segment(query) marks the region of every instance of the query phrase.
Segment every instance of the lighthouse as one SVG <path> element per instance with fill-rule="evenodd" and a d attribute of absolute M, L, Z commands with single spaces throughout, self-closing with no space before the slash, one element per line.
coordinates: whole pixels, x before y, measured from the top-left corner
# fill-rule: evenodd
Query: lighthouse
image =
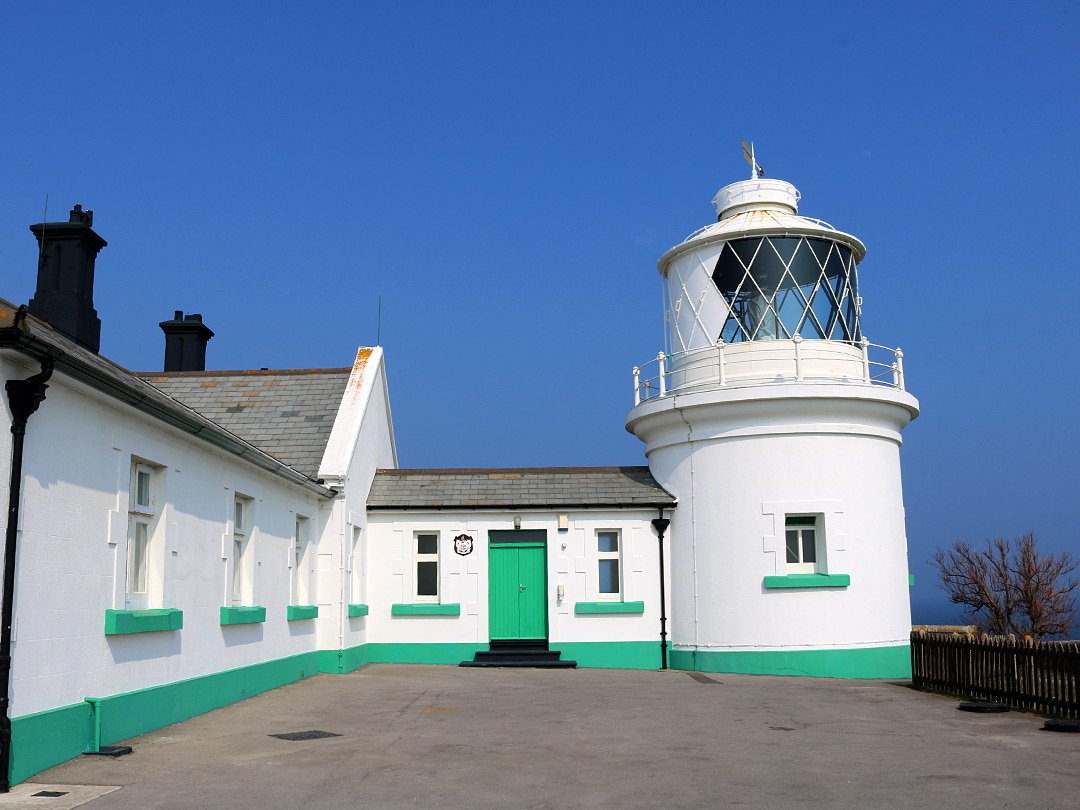
<path fill-rule="evenodd" d="M 664 290 L 665 346 L 656 358 L 634 369 L 634 406 L 626 416 L 626 428 L 644 442 L 651 475 L 679 500 L 668 531 L 669 661 L 673 669 L 865 678 L 909 676 L 909 577 L 900 463 L 901 430 L 918 414 L 918 402 L 906 389 L 902 351 L 871 343 L 864 334 L 857 268 L 867 252 L 859 238 L 799 213 L 800 193 L 791 183 L 760 176 L 755 164 L 751 179 L 724 186 L 713 199 L 718 218 L 663 254 L 658 262 Z"/>

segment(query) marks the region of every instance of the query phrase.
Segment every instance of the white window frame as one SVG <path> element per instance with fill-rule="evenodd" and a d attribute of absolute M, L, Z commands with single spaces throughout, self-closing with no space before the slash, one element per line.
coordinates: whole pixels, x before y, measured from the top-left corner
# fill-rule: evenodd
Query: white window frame
<path fill-rule="evenodd" d="M 597 601 L 622 601 L 624 589 L 622 556 L 623 550 L 623 536 L 621 529 L 604 528 L 596 530 L 594 539 L 596 554 L 595 570 L 596 574 L 596 593 Z M 601 592 L 601 586 L 602 578 L 600 572 L 604 560 L 616 560 L 616 567 L 617 587 L 615 592 Z M 615 535 L 616 543 L 616 551 L 602 551 L 600 547 L 601 535 Z"/>
<path fill-rule="evenodd" d="M 350 561 L 351 569 L 351 578 L 350 595 L 352 604 L 364 604 L 363 591 L 362 538 L 362 527 L 352 526 L 352 549 Z"/>
<path fill-rule="evenodd" d="M 253 527 L 252 515 L 254 498 L 235 492 L 233 501 L 232 528 L 231 569 L 228 596 L 229 606 L 253 606 L 253 567 L 252 563 Z"/>
<path fill-rule="evenodd" d="M 414 603 L 439 603 L 441 594 L 440 581 L 440 554 L 441 538 L 439 530 L 418 530 L 413 533 L 413 597 Z M 436 566 L 435 585 L 436 594 L 419 594 L 419 567 L 421 563 L 429 564 L 433 562 Z M 436 551 L 432 553 L 421 553 L 419 549 L 419 542 L 421 537 L 433 537 L 436 541 Z"/>
<path fill-rule="evenodd" d="M 125 608 L 131 610 L 146 609 L 150 607 L 153 585 L 152 577 L 154 569 L 152 557 L 154 550 L 153 536 L 157 523 L 156 507 L 157 485 L 155 468 L 149 464 L 133 459 L 131 469 L 129 500 L 129 521 L 125 575 Z M 139 503 L 139 480 L 144 474 L 147 478 L 147 503 Z"/>
<path fill-rule="evenodd" d="M 785 571 L 787 575 L 825 573 L 824 515 L 817 513 L 787 513 L 784 517 L 784 537 Z M 796 541 L 797 561 L 791 561 L 788 545 L 789 533 L 796 533 Z M 812 532 L 813 561 L 806 561 L 807 531 Z M 804 522 L 812 518 L 813 523 Z"/>
<path fill-rule="evenodd" d="M 291 566 L 293 570 L 291 599 L 293 605 L 304 606 L 312 604 L 311 597 L 310 530 L 310 520 L 305 516 L 296 513 L 295 517 L 291 559 Z"/>

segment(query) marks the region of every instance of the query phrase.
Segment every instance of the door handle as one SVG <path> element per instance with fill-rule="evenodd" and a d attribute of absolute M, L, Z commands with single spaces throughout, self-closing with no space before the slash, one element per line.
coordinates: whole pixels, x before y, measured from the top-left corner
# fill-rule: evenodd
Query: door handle
<path fill-rule="evenodd" d="M 519 584 L 519 593 L 523 592 L 526 588 L 527 586 L 524 584 Z"/>

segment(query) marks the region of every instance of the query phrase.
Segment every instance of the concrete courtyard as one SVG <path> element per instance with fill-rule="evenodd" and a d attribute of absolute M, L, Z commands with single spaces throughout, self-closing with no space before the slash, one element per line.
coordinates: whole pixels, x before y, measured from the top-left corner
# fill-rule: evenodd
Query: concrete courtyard
<path fill-rule="evenodd" d="M 116 808 L 493 808 L 859 808 L 1075 808 L 1080 794 L 1080 735 L 1042 731 L 1042 719 L 1020 713 L 980 715 L 956 711 L 957 701 L 887 682 L 686 673 L 675 671 L 465 669 L 446 666 L 380 664 L 343 676 L 320 675 L 128 741 L 135 752 L 122 758 L 82 757 L 33 777 L 33 788 L 58 785 L 113 785 L 121 788 L 80 806 L 101 810 Z M 342 735 L 309 741 L 285 741 L 267 735 L 314 729 Z M 71 797 L 22 799 L 35 808 L 70 808 Z"/>

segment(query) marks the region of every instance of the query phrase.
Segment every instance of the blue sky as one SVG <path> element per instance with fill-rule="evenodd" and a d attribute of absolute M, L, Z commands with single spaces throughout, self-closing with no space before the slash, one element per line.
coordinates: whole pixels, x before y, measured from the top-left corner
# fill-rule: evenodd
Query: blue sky
<path fill-rule="evenodd" d="M 715 216 L 708 202 L 719 187 L 747 176 L 739 138 L 753 139 L 768 175 L 793 182 L 803 193 L 801 211 L 860 237 L 869 249 L 860 269 L 864 330 L 871 341 L 903 347 L 909 387 L 924 410 L 906 432 L 903 458 L 915 621 L 953 618 L 924 561 L 938 544 L 1034 530 L 1048 549 L 1077 549 L 1078 380 L 1076 215 L 1080 12 L 1075 4 L 941 3 L 273 3 L 94 3 L 6 4 L 0 27 L 0 296 L 23 303 L 33 295 L 36 243 L 26 226 L 48 217 L 63 220 L 74 202 L 95 210 L 95 229 L 110 243 L 98 259 L 95 303 L 102 321 L 102 353 L 132 370 L 160 368 L 164 341 L 156 324 L 177 309 L 200 312 L 216 334 L 208 349 L 208 368 L 348 366 L 357 345 L 375 343 L 379 300 L 400 459 L 403 467 L 644 464 L 642 446 L 621 427 L 631 400 L 630 369 L 658 352 L 663 335 L 658 256 Z"/>

